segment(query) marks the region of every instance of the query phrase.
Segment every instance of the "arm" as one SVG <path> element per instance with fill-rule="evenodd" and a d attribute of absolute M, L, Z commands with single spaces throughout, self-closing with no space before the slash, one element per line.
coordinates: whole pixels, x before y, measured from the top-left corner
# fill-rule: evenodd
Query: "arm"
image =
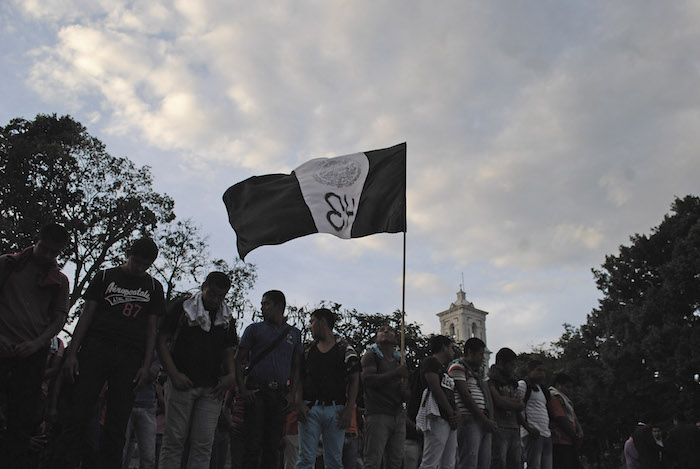
<path fill-rule="evenodd" d="M 148 315 L 146 334 L 146 348 L 142 365 L 134 377 L 133 382 L 137 388 L 147 384 L 150 378 L 150 370 L 153 359 L 153 354 L 155 349 L 157 326 L 157 316 L 153 315 Z"/>
<path fill-rule="evenodd" d="M 219 398 L 223 398 L 228 390 L 236 383 L 235 370 L 233 347 L 228 347 L 223 350 L 223 365 L 227 373 L 223 376 L 219 377 L 217 385 L 212 389 L 212 393 Z"/>
<path fill-rule="evenodd" d="M 520 411 L 524 409 L 524 405 L 522 400 L 518 398 L 513 398 L 501 395 L 493 382 L 493 380 L 489 380 L 488 383 L 495 406 L 508 410 Z"/>
<path fill-rule="evenodd" d="M 79 375 L 79 367 L 77 359 L 77 353 L 93 320 L 98 304 L 96 300 L 87 300 L 85 304 L 73 334 L 70 345 L 66 351 L 66 357 L 63 369 L 64 374 L 69 383 L 73 383 L 75 375 Z"/>
<path fill-rule="evenodd" d="M 301 386 L 301 360 L 302 356 L 301 353 L 296 353 L 293 358 L 291 367 L 290 376 L 290 384 L 288 393 L 286 397 L 287 405 L 285 412 L 290 411 L 295 402 L 296 388 Z"/>
<path fill-rule="evenodd" d="M 372 359 L 363 359 L 362 379 L 366 386 L 374 388 L 380 388 L 388 384 L 397 379 L 406 378 L 408 377 L 408 371 L 406 365 L 402 364 L 393 370 L 381 374 L 377 373 L 376 365 Z"/>
<path fill-rule="evenodd" d="M 191 388 L 193 384 L 189 378 L 178 370 L 175 364 L 170 350 L 169 343 L 172 339 L 172 332 L 161 329 L 157 336 L 158 354 L 164 369 L 168 375 L 174 387 L 179 390 L 185 390 Z"/>
<path fill-rule="evenodd" d="M 339 422 L 339 427 L 344 429 L 350 426 L 352 415 L 355 409 L 355 404 L 359 387 L 359 372 L 355 371 L 348 376 L 347 383 L 347 388 L 346 392 L 347 398 L 345 406 L 342 411 Z"/>
<path fill-rule="evenodd" d="M 450 404 L 440 385 L 439 375 L 434 372 L 426 371 L 424 375 L 428 387 L 439 407 L 442 413 L 449 417 L 447 418 L 452 418 L 457 414 Z"/>
<path fill-rule="evenodd" d="M 51 338 L 58 334 L 62 329 L 66 321 L 67 317 L 66 313 L 62 312 L 56 312 L 54 318 L 40 335 L 34 339 L 23 342 L 19 344 L 15 347 L 15 354 L 20 357 L 25 358 L 39 351 L 39 350 L 47 345 Z"/>
<path fill-rule="evenodd" d="M 497 426 L 496 422 L 490 419 L 484 414 L 483 410 L 479 408 L 469 392 L 467 384 L 465 380 L 455 380 L 457 390 L 460 394 L 462 401 L 476 419 L 482 422 L 486 427 L 488 431 L 492 431 L 496 430 Z"/>
<path fill-rule="evenodd" d="M 234 365 L 235 369 L 234 374 L 239 396 L 246 401 L 252 401 L 255 397 L 255 391 L 251 391 L 247 389 L 244 382 L 243 363 L 248 361 L 250 352 L 250 349 L 244 347 L 239 344 L 238 348 L 234 356 Z"/>

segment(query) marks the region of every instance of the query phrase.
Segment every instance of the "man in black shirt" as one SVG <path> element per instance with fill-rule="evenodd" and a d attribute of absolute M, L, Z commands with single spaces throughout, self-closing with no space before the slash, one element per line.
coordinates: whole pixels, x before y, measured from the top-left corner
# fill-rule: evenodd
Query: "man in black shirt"
<path fill-rule="evenodd" d="M 146 272 L 158 255 L 158 248 L 150 238 L 135 240 L 127 252 L 127 261 L 123 265 L 97 273 L 84 295 L 85 304 L 68 349 L 63 369 L 66 380 L 75 383 L 71 407 L 67 414 L 64 431 L 57 445 L 56 460 L 52 467 L 75 467 L 80 459 L 83 432 L 94 413 L 96 402 L 104 383 L 108 382 L 107 412 L 101 436 L 100 467 L 107 469 L 120 469 L 126 429 L 134 398 L 134 389 L 148 383 L 156 337 L 157 317 L 164 313 L 163 286 Z"/>
<path fill-rule="evenodd" d="M 310 327 L 314 340 L 304 354 L 296 395 L 297 416 L 299 423 L 299 454 L 296 469 L 310 469 L 314 466 L 319 437 L 323 435 L 324 461 L 326 469 L 342 469 L 342 451 L 345 433 L 344 429 L 350 425 L 359 385 L 359 374 L 360 364 L 355 350 L 345 341 L 334 336 L 332 329 L 336 319 L 335 314 L 327 309 L 323 308 L 314 311 L 311 315 Z"/>
<path fill-rule="evenodd" d="M 175 302 L 163 320 L 158 336 L 158 352 L 169 379 L 165 386 L 165 432 L 160 456 L 159 467 L 166 469 L 179 467 L 186 439 L 190 437 L 187 469 L 199 468 L 204 469 L 209 467 L 212 445 L 224 395 L 234 385 L 234 355 L 233 348 L 238 342 L 231 309 L 223 302 L 231 285 L 229 277 L 223 272 L 212 272 L 207 277 L 200 291 L 192 297 Z"/>

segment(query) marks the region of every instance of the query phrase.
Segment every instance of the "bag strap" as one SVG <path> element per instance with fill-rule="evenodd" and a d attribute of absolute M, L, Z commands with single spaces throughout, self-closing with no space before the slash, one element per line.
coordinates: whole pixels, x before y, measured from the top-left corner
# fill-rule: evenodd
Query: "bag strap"
<path fill-rule="evenodd" d="M 273 350 L 274 350 L 287 334 L 292 327 L 292 325 L 288 325 L 282 332 L 281 334 L 277 336 L 273 342 L 265 349 L 253 359 L 243 372 L 247 376 L 254 367 Z"/>

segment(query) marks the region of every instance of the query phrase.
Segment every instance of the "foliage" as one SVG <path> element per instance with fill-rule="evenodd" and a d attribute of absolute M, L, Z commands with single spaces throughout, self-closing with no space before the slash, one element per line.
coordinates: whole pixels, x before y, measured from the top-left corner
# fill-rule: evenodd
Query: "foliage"
<path fill-rule="evenodd" d="M 565 325 L 565 334 L 553 345 L 559 368 L 568 370 L 578 382 L 574 398 L 578 413 L 588 437 L 584 442 L 583 451 L 593 467 L 612 467 L 635 422 L 640 420 L 668 424 L 673 414 L 680 411 L 696 417 L 700 411 L 700 385 L 697 377 L 700 372 L 700 198 L 692 196 L 674 200 L 671 213 L 648 235 L 633 235 L 629 246 L 621 246 L 617 255 L 608 255 L 600 269 L 593 270 L 597 286 L 603 295 L 597 308 L 590 313 L 585 324 L 578 328 Z"/>
<path fill-rule="evenodd" d="M 17 118 L 0 130 L 0 168 L 5 175 L 0 184 L 0 206 L 1 248 L 4 253 L 27 246 L 40 226 L 51 220 L 64 223 L 72 238 L 61 259 L 74 265 L 70 306 L 74 305 L 96 271 L 109 261 L 114 262 L 123 257 L 126 246 L 133 238 L 151 233 L 159 223 L 174 219 L 172 199 L 154 191 L 149 166 L 138 167 L 129 159 L 114 157 L 106 152 L 104 144 L 88 134 L 86 128 L 68 116 L 59 117 L 55 115 L 37 115 L 34 121 Z"/>

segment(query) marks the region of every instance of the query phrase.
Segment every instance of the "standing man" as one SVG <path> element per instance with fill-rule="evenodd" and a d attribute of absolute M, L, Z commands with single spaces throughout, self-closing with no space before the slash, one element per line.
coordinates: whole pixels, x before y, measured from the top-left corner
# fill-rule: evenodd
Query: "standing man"
<path fill-rule="evenodd" d="M 464 357 L 455 360 L 449 365 L 448 374 L 454 379 L 456 387 L 455 401 L 462 414 L 462 418 L 457 432 L 458 449 L 457 465 L 459 469 L 489 469 L 491 464 L 492 440 L 492 433 L 497 430 L 497 423 L 492 419 L 493 413 L 492 400 L 488 386 L 484 380 L 483 367 L 484 363 L 485 343 L 479 339 L 474 337 L 467 340 L 464 346 Z"/>
<path fill-rule="evenodd" d="M 169 378 L 165 385 L 165 430 L 159 463 L 160 468 L 167 469 L 179 467 L 186 441 L 189 435 L 189 454 L 186 468 L 191 469 L 205 469 L 209 468 L 214 437 L 225 394 L 235 384 L 234 373 L 234 347 L 238 342 L 231 310 L 224 302 L 231 285 L 229 277 L 224 272 L 210 272 L 198 292 L 190 298 L 184 298 L 173 303 L 161 324 L 157 342 L 159 355 Z"/>
<path fill-rule="evenodd" d="M 430 338 L 430 347 L 432 354 L 423 360 L 420 370 L 421 378 L 425 390 L 421 399 L 420 407 L 434 407 L 426 411 L 428 415 L 424 417 L 420 409 L 417 418 L 417 425 L 423 432 L 424 437 L 423 446 L 423 454 L 420 469 L 452 469 L 455 465 L 457 449 L 457 428 L 461 419 L 460 411 L 456 406 L 454 398 L 454 380 L 444 372 L 445 365 L 454 359 L 454 351 L 451 339 L 445 336 L 439 335 Z"/>
<path fill-rule="evenodd" d="M 569 397 L 573 390 L 573 379 L 565 373 L 555 375 L 553 387 L 548 388 L 552 397 L 549 402 L 550 426 L 552 437 L 552 459 L 553 469 L 579 469 L 577 449 L 583 437 L 583 432 Z"/>
<path fill-rule="evenodd" d="M 283 434 L 285 418 L 289 405 L 294 403 L 294 388 L 302 351 L 301 346 L 301 333 L 298 329 L 286 323 L 284 313 L 286 302 L 284 294 L 277 290 L 271 290 L 262 295 L 261 308 L 264 321 L 250 325 L 245 329 L 235 356 L 236 378 L 240 396 L 246 402 L 245 419 L 246 444 L 242 464 L 246 469 L 267 468 L 275 468 L 279 466 L 280 444 Z M 244 370 L 244 362 L 247 366 Z"/>
<path fill-rule="evenodd" d="M 517 395 L 517 380 L 512 376 L 517 356 L 510 348 L 501 348 L 496 355 L 496 363 L 491 366 L 489 373 L 489 386 L 494 401 L 495 417 L 498 428 L 493 446 L 493 469 L 518 469 L 521 465 L 521 451 L 520 428 L 517 414 L 524 409 L 524 403 Z"/>
<path fill-rule="evenodd" d="M 542 361 L 534 359 L 529 361 L 527 378 L 518 382 L 517 394 L 525 403 L 524 417 L 522 420 L 521 437 L 528 469 L 552 469 L 552 446 L 551 433 L 549 426 L 548 404 L 551 397 L 548 390 L 543 386 L 546 374 Z"/>
<path fill-rule="evenodd" d="M 338 338 L 332 333 L 336 318 L 335 314 L 326 308 L 320 308 L 311 313 L 310 328 L 314 340 L 305 351 L 296 392 L 296 401 L 299 435 L 299 453 L 296 469 L 310 469 L 314 467 L 319 438 L 323 436 L 324 462 L 326 469 L 343 469 L 342 455 L 345 431 L 350 425 L 354 411 L 359 385 L 359 360 L 355 351 L 346 341 Z"/>
<path fill-rule="evenodd" d="M 53 223 L 43 227 L 39 232 L 36 244 L 25 249 L 19 253 L 0 256 L 0 387 L 7 400 L 6 430 L 4 436 L 0 438 L 0 460 L 10 464 L 21 465 L 28 449 L 35 424 L 34 417 L 39 406 L 44 369 L 51 338 L 59 333 L 66 321 L 68 309 L 68 279 L 61 272 L 55 259 L 69 242 L 69 234 L 63 226 Z"/>
<path fill-rule="evenodd" d="M 84 431 L 94 414 L 95 405 L 104 384 L 108 382 L 107 411 L 101 437 L 99 467 L 107 469 L 121 469 L 126 428 L 132 407 L 135 389 L 148 383 L 155 345 L 157 320 L 164 312 L 163 286 L 146 272 L 158 256 L 158 248 L 152 239 L 143 238 L 135 241 L 126 252 L 127 260 L 122 266 L 97 272 L 84 295 L 85 303 L 66 355 L 63 370 L 66 381 L 75 383 L 72 406 L 68 413 L 63 432 L 57 444 L 57 458 L 52 467 L 74 468 L 79 462 Z"/>
<path fill-rule="evenodd" d="M 365 352 L 361 360 L 365 408 L 364 465 L 365 469 L 377 469 L 382 467 L 382 458 L 386 469 L 399 469 L 403 462 L 406 428 L 406 416 L 402 405 L 411 397 L 408 385 L 408 371 L 405 364 L 400 363 L 401 357 L 400 352 L 396 350 L 397 340 L 395 330 L 388 325 L 381 325 L 377 331 L 374 344 Z"/>

